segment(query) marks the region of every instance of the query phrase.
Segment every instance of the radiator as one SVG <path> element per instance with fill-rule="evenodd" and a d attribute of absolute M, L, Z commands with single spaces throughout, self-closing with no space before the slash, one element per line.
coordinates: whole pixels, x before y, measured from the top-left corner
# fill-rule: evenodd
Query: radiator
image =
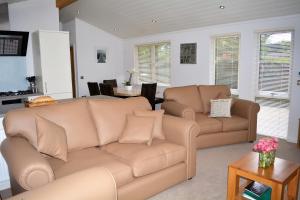
<path fill-rule="evenodd" d="M 5 160 L 3 158 L 1 152 L 0 154 L 0 190 L 2 190 L 10 187 L 9 182 L 9 178 L 7 166 Z M 6 136 L 5 135 L 4 130 L 2 124 L 3 118 L 0 118 L 0 143 L 4 140 Z"/>

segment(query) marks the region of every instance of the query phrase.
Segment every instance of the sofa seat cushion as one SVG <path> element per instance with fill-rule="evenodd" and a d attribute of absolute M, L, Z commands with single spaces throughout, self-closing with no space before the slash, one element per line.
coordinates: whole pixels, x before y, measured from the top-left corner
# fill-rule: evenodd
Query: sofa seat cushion
<path fill-rule="evenodd" d="M 196 113 L 195 118 L 195 119 L 198 124 L 200 128 L 200 130 L 199 135 L 211 133 L 221 132 L 222 130 L 222 121 L 218 120 L 214 118 L 209 117 L 209 115 L 208 114 Z"/>
<path fill-rule="evenodd" d="M 248 120 L 244 118 L 234 115 L 232 117 L 226 118 L 216 118 L 221 121 L 223 125 L 222 127 L 222 131 L 226 132 L 227 131 L 234 131 L 247 130 L 248 128 Z"/>
<path fill-rule="evenodd" d="M 118 188 L 119 187 L 126 184 L 130 182 L 134 179 L 131 167 L 121 161 L 113 155 L 109 154 L 97 147 L 92 147 L 94 148 L 90 148 L 78 151 L 70 152 L 68 155 L 68 161 L 64 162 L 58 159 L 52 158 L 47 158 L 54 172 L 55 177 L 58 178 L 66 176 L 82 170 L 96 166 L 100 166 L 108 169 L 112 174 L 115 180 Z"/>
<path fill-rule="evenodd" d="M 139 177 L 153 173 L 166 168 L 185 161 L 186 157 L 186 151 L 184 147 L 161 140 L 154 139 L 152 145 L 148 146 L 145 144 L 128 144 L 112 143 L 107 145 L 102 149 L 118 157 L 121 161 L 126 163 L 132 167 L 133 173 L 135 177 Z"/>

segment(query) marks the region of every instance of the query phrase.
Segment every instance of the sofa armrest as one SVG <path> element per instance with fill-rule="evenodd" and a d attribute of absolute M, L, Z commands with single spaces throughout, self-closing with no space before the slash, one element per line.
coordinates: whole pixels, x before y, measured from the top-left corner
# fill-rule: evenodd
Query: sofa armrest
<path fill-rule="evenodd" d="M 9 137 L 2 142 L 1 147 L 1 151 L 4 158 L 8 166 L 10 173 L 14 178 L 20 186 L 26 190 L 30 190 L 35 188 L 46 184 L 54 180 L 54 174 L 52 169 L 47 160 L 43 158 L 41 154 L 26 140 L 20 137 Z"/>
<path fill-rule="evenodd" d="M 244 118 L 248 119 L 249 123 L 249 130 L 248 141 L 254 141 L 256 140 L 257 132 L 257 115 L 260 109 L 260 105 L 254 102 L 242 99 L 239 99 L 235 98 L 234 101 L 234 103 L 231 110 L 232 112 L 232 114 L 237 115 Z"/>
<path fill-rule="evenodd" d="M 46 185 L 30 191 L 25 192 L 13 197 L 7 200 L 20 200 L 24 199 L 37 200 L 55 200 L 59 199 L 70 200 L 85 200 L 83 199 L 92 200 L 98 200 L 102 199 L 109 200 L 117 200 L 117 195 L 116 184 L 114 179 L 110 172 L 106 169 L 101 167 L 96 167 L 83 170 L 75 173 L 61 178 L 54 181 Z"/>
<path fill-rule="evenodd" d="M 187 179 L 191 178 L 191 177 L 195 176 L 196 172 L 196 136 L 199 132 L 200 131 L 199 127 L 196 122 L 189 120 L 188 120 L 181 118 L 168 115 L 164 115 L 163 120 L 163 130 L 166 136 L 166 140 L 168 141 L 185 147 L 187 152 L 186 158 L 187 172 Z"/>
<path fill-rule="evenodd" d="M 190 107 L 179 103 L 174 101 L 165 101 L 161 106 L 162 109 L 164 109 L 166 114 L 174 115 L 175 116 L 180 117 L 191 120 L 195 120 L 195 111 Z"/>

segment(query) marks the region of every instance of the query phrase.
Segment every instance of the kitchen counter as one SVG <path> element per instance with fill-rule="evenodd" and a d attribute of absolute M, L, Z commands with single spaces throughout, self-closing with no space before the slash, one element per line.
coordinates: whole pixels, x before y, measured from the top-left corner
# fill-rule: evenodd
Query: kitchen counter
<path fill-rule="evenodd" d="M 7 96 L 2 96 L 1 95 L 0 100 L 8 100 L 15 99 L 26 98 L 34 96 L 40 96 L 44 94 L 40 93 L 34 93 L 32 94 L 21 95 Z"/>

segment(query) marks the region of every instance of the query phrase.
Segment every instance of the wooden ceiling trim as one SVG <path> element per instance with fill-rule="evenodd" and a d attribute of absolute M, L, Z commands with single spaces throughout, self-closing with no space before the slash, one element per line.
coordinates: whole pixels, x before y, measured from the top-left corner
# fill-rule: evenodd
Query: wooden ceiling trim
<path fill-rule="evenodd" d="M 61 9 L 75 2 L 76 1 L 78 0 L 56 0 L 56 7 L 60 9 Z"/>

